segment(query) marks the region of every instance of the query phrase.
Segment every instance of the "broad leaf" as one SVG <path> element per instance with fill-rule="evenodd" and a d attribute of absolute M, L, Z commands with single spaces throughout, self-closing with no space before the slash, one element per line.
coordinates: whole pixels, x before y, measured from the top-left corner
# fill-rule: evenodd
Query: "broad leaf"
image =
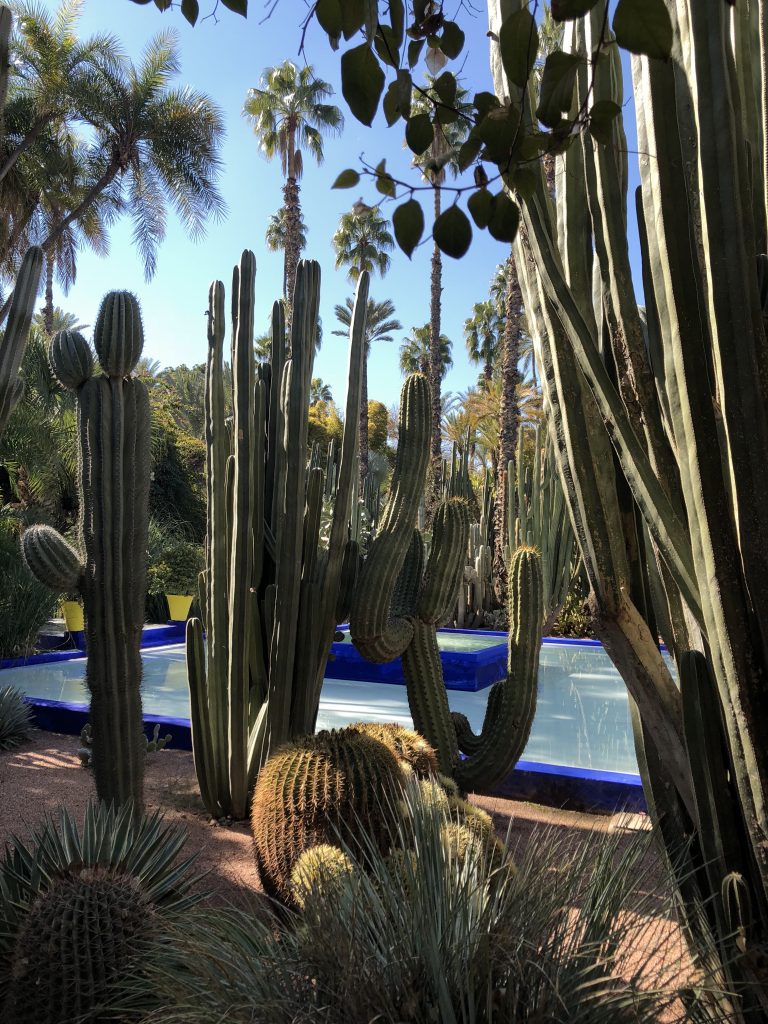
<path fill-rule="evenodd" d="M 482 120 L 491 110 L 499 108 L 501 104 L 498 98 L 492 93 L 485 91 L 476 93 L 473 99 L 473 107 L 477 110 L 478 116 L 478 120 Z"/>
<path fill-rule="evenodd" d="M 459 171 L 463 172 L 476 160 L 482 147 L 482 141 L 477 137 L 472 135 L 459 149 L 456 160 Z"/>
<path fill-rule="evenodd" d="M 408 46 L 408 64 L 411 69 L 415 67 L 418 62 L 421 51 L 424 45 L 424 39 L 418 39 L 410 42 Z"/>
<path fill-rule="evenodd" d="M 181 5 L 181 13 L 190 25 L 194 26 L 199 15 L 199 7 L 198 0 L 182 0 Z"/>
<path fill-rule="evenodd" d="M 390 0 L 389 5 L 389 9 L 391 25 L 397 45 L 398 51 L 404 40 L 405 22 L 405 9 L 403 0 Z"/>
<path fill-rule="evenodd" d="M 410 199 L 396 208 L 393 215 L 392 220 L 395 237 L 399 246 L 409 258 L 420 240 L 424 230 L 424 215 L 420 203 L 414 199 Z"/>
<path fill-rule="evenodd" d="M 394 180 L 389 172 L 386 171 L 386 159 L 382 159 L 375 169 L 376 181 L 376 188 L 380 193 L 389 197 L 394 198 L 396 194 L 396 188 Z"/>
<path fill-rule="evenodd" d="M 440 40 L 440 48 L 448 59 L 454 59 L 459 56 L 464 46 L 465 38 L 465 34 L 455 22 L 450 21 L 446 21 L 443 27 L 443 31 Z"/>
<path fill-rule="evenodd" d="M 589 113 L 589 127 L 590 133 L 599 143 L 608 144 L 612 138 L 612 124 L 621 113 L 621 108 L 613 100 L 601 100 L 594 104 Z"/>
<path fill-rule="evenodd" d="M 663 60 L 670 59 L 673 39 L 673 28 L 669 13 L 663 0 L 619 0 L 613 19 L 613 28 L 618 44 L 633 53 Z"/>
<path fill-rule="evenodd" d="M 500 54 L 505 73 L 511 82 L 521 88 L 525 87 L 534 64 L 538 50 L 538 32 L 535 19 L 526 6 L 517 11 L 503 21 L 499 34 L 499 44 Z"/>
<path fill-rule="evenodd" d="M 433 85 L 434 91 L 442 102 L 450 106 L 455 103 L 457 91 L 457 84 L 455 76 L 450 72 L 445 72 L 435 80 Z"/>
<path fill-rule="evenodd" d="M 341 0 L 318 0 L 315 9 L 315 14 L 318 22 L 323 30 L 331 37 L 337 37 L 342 34 L 343 24 Z"/>
<path fill-rule="evenodd" d="M 435 220 L 433 227 L 433 238 L 439 249 L 447 255 L 457 259 L 463 257 L 468 250 L 472 239 L 472 230 L 470 222 L 465 213 L 456 205 L 452 205 Z"/>
<path fill-rule="evenodd" d="M 393 68 L 399 67 L 399 50 L 395 36 L 390 26 L 380 23 L 374 37 L 374 46 L 379 57 L 383 63 Z"/>
<path fill-rule="evenodd" d="M 488 230 L 492 237 L 501 242 L 511 243 L 515 239 L 519 225 L 520 215 L 519 209 L 506 193 L 502 191 L 493 197 L 491 215 L 488 225 Z"/>
<path fill-rule="evenodd" d="M 534 194 L 536 189 L 537 179 L 536 173 L 530 167 L 517 167 L 511 178 L 511 185 L 520 196 L 524 199 L 530 199 Z"/>
<path fill-rule="evenodd" d="M 426 151 L 433 141 L 434 131 L 432 123 L 428 114 L 422 113 L 409 118 L 406 125 L 405 134 L 406 143 L 413 153 L 420 155 Z"/>
<path fill-rule="evenodd" d="M 397 72 L 396 84 L 398 92 L 398 106 L 400 114 L 404 119 L 410 118 L 412 94 L 412 80 L 410 72 L 406 69 L 399 69 Z"/>
<path fill-rule="evenodd" d="M 365 24 L 367 12 L 367 0 L 340 0 L 341 11 L 342 15 L 342 31 L 345 39 L 348 40 L 354 36 Z"/>
<path fill-rule="evenodd" d="M 223 6 L 232 11 L 245 17 L 247 16 L 248 4 L 248 0 L 221 0 Z"/>
<path fill-rule="evenodd" d="M 539 105 L 535 114 L 541 122 L 549 127 L 555 127 L 561 119 L 562 114 L 570 109 L 580 58 L 576 55 L 556 50 L 546 58 L 541 85 Z"/>
<path fill-rule="evenodd" d="M 573 20 L 586 14 L 597 5 L 598 0 L 552 0 L 551 7 L 552 18 L 557 21 Z"/>
<path fill-rule="evenodd" d="M 382 108 L 388 128 L 394 125 L 400 119 L 399 96 L 397 81 L 391 82 L 384 95 L 382 103 Z"/>
<path fill-rule="evenodd" d="M 425 58 L 425 63 L 431 75 L 436 76 L 440 72 L 447 62 L 447 59 L 440 49 L 435 48 L 437 47 L 428 46 Z"/>
<path fill-rule="evenodd" d="M 359 183 L 360 179 L 360 175 L 355 169 L 344 169 L 337 177 L 332 186 L 333 189 L 343 189 L 353 187 Z"/>
<path fill-rule="evenodd" d="M 341 58 L 342 93 L 353 115 L 365 125 L 371 126 L 376 113 L 385 82 L 384 73 L 368 45 L 364 43 L 345 52 Z"/>
<path fill-rule="evenodd" d="M 479 229 L 483 229 L 487 228 L 490 221 L 493 208 L 493 198 L 490 192 L 485 188 L 481 188 L 471 194 L 468 200 L 468 209 L 476 225 Z"/>

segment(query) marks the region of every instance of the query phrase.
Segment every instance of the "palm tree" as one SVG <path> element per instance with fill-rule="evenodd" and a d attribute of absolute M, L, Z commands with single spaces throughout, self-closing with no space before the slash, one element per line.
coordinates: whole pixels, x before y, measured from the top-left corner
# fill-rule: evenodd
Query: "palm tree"
<path fill-rule="evenodd" d="M 334 94 L 330 84 L 316 77 L 311 66 L 306 65 L 300 69 L 287 59 L 280 65 L 266 69 L 261 76 L 260 87 L 249 89 L 242 113 L 250 121 L 264 155 L 269 159 L 279 155 L 285 182 L 283 189 L 285 226 L 285 266 L 284 271 L 285 297 L 291 304 L 300 249 L 301 214 L 298 182 L 303 172 L 303 149 L 307 150 L 320 165 L 323 160 L 323 136 L 329 134 L 338 135 L 343 127 L 343 116 L 337 107 L 324 101 Z"/>
<path fill-rule="evenodd" d="M 322 378 L 312 378 L 310 384 L 310 406 L 319 402 L 328 403 L 333 401 L 331 387 L 323 382 Z"/>
<path fill-rule="evenodd" d="M 394 239 L 388 227 L 388 222 L 380 213 L 378 207 L 370 207 L 359 200 L 350 212 L 343 214 L 332 241 L 336 254 L 335 268 L 346 267 L 350 281 L 356 281 L 364 270 L 370 273 L 378 272 L 382 278 L 389 269 L 391 261 L 389 254 L 394 246 Z M 367 366 L 369 340 L 363 367 L 361 403 L 359 413 L 360 435 L 360 467 L 361 477 L 366 476 L 368 469 Z M 347 300 L 347 308 L 336 306 L 337 320 L 341 309 L 349 318 L 351 307 L 350 300 Z M 394 308 L 390 302 L 391 309 L 383 315 L 383 321 L 392 318 Z M 396 326 L 385 327 L 384 332 L 402 329 L 398 322 Z M 368 309 L 370 314 L 372 300 L 369 300 Z M 386 302 L 377 306 L 386 307 Z"/>
<path fill-rule="evenodd" d="M 81 118 L 93 130 L 87 153 L 89 184 L 80 199 L 41 243 L 48 251 L 72 223 L 80 222 L 98 200 L 105 201 L 115 209 L 128 212 L 133 222 L 133 242 L 143 262 L 147 281 L 155 274 L 158 247 L 165 237 L 168 208 L 170 204 L 193 240 L 202 236 L 208 217 L 220 218 L 227 209 L 215 183 L 221 164 L 219 149 L 224 134 L 221 112 L 206 95 L 186 87 L 170 88 L 170 80 L 179 70 L 178 44 L 172 33 L 160 33 L 149 43 L 138 66 L 125 57 L 99 67 L 100 88 L 91 91 L 79 110 Z"/>
<path fill-rule="evenodd" d="M 473 315 L 464 322 L 465 341 L 470 361 L 483 367 L 483 378 L 487 384 L 491 381 L 497 359 L 501 329 L 503 324 L 496 304 L 489 299 L 473 305 Z"/>
<path fill-rule="evenodd" d="M 272 252 L 281 251 L 285 253 L 287 242 L 287 224 L 285 207 L 281 207 L 278 211 L 270 216 L 265 235 L 266 247 Z M 307 241 L 307 228 L 301 212 L 299 212 L 299 219 L 297 227 L 296 249 L 297 259 L 306 247 Z M 287 285 L 285 260 L 284 259 L 283 290 L 285 295 Z"/>
<path fill-rule="evenodd" d="M 362 478 L 368 473 L 368 406 L 367 363 L 372 343 L 377 341 L 391 343 L 393 339 L 392 332 L 402 330 L 402 324 L 394 317 L 395 309 L 393 302 L 388 299 L 378 302 L 369 297 L 367 302 L 366 323 L 364 340 L 365 348 L 361 386 L 360 439 L 360 468 Z M 347 298 L 344 305 L 336 305 L 334 309 L 337 320 L 344 329 L 331 332 L 336 336 L 348 336 L 355 300 Z"/>
<path fill-rule="evenodd" d="M 409 336 L 405 338 L 400 348 L 400 357 L 399 361 L 401 372 L 405 375 L 415 372 L 420 372 L 428 376 L 430 367 L 431 349 L 431 331 L 430 324 L 426 324 L 421 327 L 412 327 Z M 440 361 L 440 381 L 442 382 L 447 372 L 453 365 L 452 354 L 452 342 L 442 333 L 439 339 Z"/>
<path fill-rule="evenodd" d="M 467 99 L 467 91 L 458 85 L 452 108 L 458 115 L 450 119 L 441 119 L 439 115 L 444 105 L 434 86 L 435 78 L 428 75 L 425 86 L 415 90 L 411 107 L 411 116 L 424 112 L 433 118 L 433 140 L 425 152 L 412 161 L 420 167 L 425 178 L 433 187 L 435 221 L 441 214 L 441 189 L 449 169 L 455 175 L 458 171 L 457 157 L 459 148 L 467 138 L 471 124 L 472 105 Z M 431 457 L 434 500 L 439 493 L 441 465 L 440 393 L 442 357 L 440 348 L 441 329 L 442 255 L 438 246 L 434 242 L 431 266 L 430 293 L 430 348 L 429 375 L 432 404 Z"/>

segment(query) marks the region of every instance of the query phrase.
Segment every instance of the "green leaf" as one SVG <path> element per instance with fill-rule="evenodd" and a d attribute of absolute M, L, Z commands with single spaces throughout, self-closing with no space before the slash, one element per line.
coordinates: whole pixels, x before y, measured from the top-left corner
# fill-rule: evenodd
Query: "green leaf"
<path fill-rule="evenodd" d="M 343 24 L 341 0 L 318 0 L 315 9 L 315 14 L 318 22 L 327 35 L 336 38 L 342 34 Z"/>
<path fill-rule="evenodd" d="M 397 74 L 396 82 L 398 93 L 398 103 L 400 115 L 405 119 L 409 118 L 411 111 L 412 89 L 412 80 L 410 72 L 406 69 L 398 69 Z"/>
<path fill-rule="evenodd" d="M 499 47 L 502 64 L 509 81 L 522 88 L 526 85 L 538 51 L 538 33 L 535 18 L 525 6 L 505 19 L 499 32 Z"/>
<path fill-rule="evenodd" d="M 410 42 L 408 46 L 408 63 L 410 68 L 413 69 L 418 62 L 421 51 L 424 45 L 424 39 L 418 39 Z"/>
<path fill-rule="evenodd" d="M 382 194 L 394 198 L 396 194 L 396 186 L 393 178 L 386 170 L 386 159 L 382 159 L 375 169 L 376 181 L 376 188 Z"/>
<path fill-rule="evenodd" d="M 465 171 L 477 158 L 482 147 L 482 141 L 475 136 L 471 136 L 459 149 L 457 156 L 457 165 L 460 172 Z"/>
<path fill-rule="evenodd" d="M 464 212 L 456 205 L 452 205 L 435 220 L 433 227 L 433 238 L 439 249 L 447 255 L 458 259 L 465 255 L 469 248 L 472 238 L 472 228 L 469 220 Z"/>
<path fill-rule="evenodd" d="M 488 228 L 489 232 L 495 240 L 512 244 L 516 236 L 519 224 L 520 214 L 518 207 L 509 197 L 503 190 L 492 198 L 492 210 Z"/>
<path fill-rule="evenodd" d="M 374 45 L 377 53 L 381 61 L 385 64 L 393 68 L 399 67 L 399 49 L 393 32 L 390 26 L 380 22 L 374 38 Z"/>
<path fill-rule="evenodd" d="M 539 105 L 536 112 L 537 119 L 549 127 L 555 127 L 561 119 L 562 113 L 570 109 L 580 58 L 576 55 L 556 50 L 546 58 L 541 84 Z"/>
<path fill-rule="evenodd" d="M 454 59 L 459 56 L 464 46 L 465 40 L 465 34 L 455 22 L 450 21 L 446 21 L 443 26 L 443 31 L 440 40 L 440 48 L 448 59 Z"/>
<path fill-rule="evenodd" d="M 434 81 L 433 86 L 434 90 L 441 101 L 451 107 L 455 102 L 457 93 L 457 84 L 456 79 L 452 72 L 447 71 L 442 74 Z"/>
<path fill-rule="evenodd" d="M 396 123 L 400 117 L 399 102 L 399 95 L 396 81 L 392 81 L 387 89 L 382 102 L 382 108 L 387 125 L 390 127 Z"/>
<path fill-rule="evenodd" d="M 403 0 L 390 0 L 389 7 L 392 30 L 397 43 L 397 48 L 399 49 L 404 39 L 405 25 L 405 9 Z"/>
<path fill-rule="evenodd" d="M 365 25 L 367 10 L 367 4 L 366 0 L 344 0 L 340 2 L 342 17 L 342 32 L 346 41 L 351 38 Z"/>
<path fill-rule="evenodd" d="M 394 232 L 397 243 L 404 253 L 410 258 L 421 238 L 424 230 L 424 216 L 420 203 L 414 199 L 410 199 L 396 208 L 392 218 Z"/>
<path fill-rule="evenodd" d="M 182 0 L 181 7 L 181 13 L 190 25 L 194 26 L 199 15 L 199 7 L 198 0 Z"/>
<path fill-rule="evenodd" d="M 420 155 L 426 151 L 433 141 L 434 131 L 432 123 L 428 114 L 422 113 L 410 117 L 407 122 L 405 132 L 406 143 L 414 154 Z"/>
<path fill-rule="evenodd" d="M 621 107 L 612 100 L 601 100 L 594 104 L 589 113 L 589 127 L 590 133 L 599 143 L 608 144 L 612 138 L 612 124 L 621 114 Z"/>
<path fill-rule="evenodd" d="M 499 99 L 492 93 L 485 91 L 474 94 L 473 105 L 478 114 L 478 121 L 482 120 L 491 110 L 499 108 L 501 105 Z"/>
<path fill-rule="evenodd" d="M 338 176 L 332 186 L 333 189 L 344 189 L 353 187 L 359 183 L 360 179 L 360 175 L 355 169 L 344 169 Z"/>
<path fill-rule="evenodd" d="M 248 4 L 248 0 L 221 0 L 223 6 L 232 11 L 245 17 L 247 16 Z"/>
<path fill-rule="evenodd" d="M 529 199 L 534 195 L 536 188 L 537 180 L 537 176 L 535 172 L 529 168 L 521 167 L 517 167 L 514 172 L 511 179 L 511 183 L 516 192 L 524 199 Z"/>
<path fill-rule="evenodd" d="M 490 221 L 493 207 L 493 198 L 490 192 L 485 188 L 481 188 L 471 194 L 468 200 L 468 209 L 476 225 L 480 229 L 485 229 L 488 225 Z"/>
<path fill-rule="evenodd" d="M 633 53 L 663 60 L 670 59 L 673 39 L 673 26 L 664 0 L 619 0 L 613 19 L 613 29 L 618 44 Z"/>
<path fill-rule="evenodd" d="M 342 93 L 353 115 L 365 125 L 371 126 L 376 113 L 385 82 L 385 75 L 369 46 L 364 43 L 345 52 L 341 58 Z"/>
<path fill-rule="evenodd" d="M 598 0 L 552 0 L 551 7 L 552 18 L 557 21 L 573 20 L 586 14 L 597 5 Z"/>
<path fill-rule="evenodd" d="M 487 158 L 498 164 L 507 164 L 513 147 L 519 137 L 522 142 L 523 135 L 519 120 L 519 113 L 513 107 L 501 107 L 491 111 L 473 130 L 473 134 L 482 141 L 485 147 L 483 158 Z"/>

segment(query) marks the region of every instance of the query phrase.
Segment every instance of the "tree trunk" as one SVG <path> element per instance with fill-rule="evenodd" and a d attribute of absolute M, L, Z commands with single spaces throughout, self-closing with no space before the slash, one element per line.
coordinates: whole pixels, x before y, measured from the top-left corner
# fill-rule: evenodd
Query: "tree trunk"
<path fill-rule="evenodd" d="M 513 255 L 511 251 L 507 261 L 507 287 L 504 331 L 502 342 L 502 381 L 498 459 L 496 469 L 496 490 L 494 514 L 494 541 L 493 574 L 495 600 L 504 605 L 507 587 L 505 552 L 507 537 L 507 469 L 509 461 L 515 462 L 520 414 L 518 399 L 518 388 L 520 381 L 518 366 L 520 356 L 522 296 Z"/>
<path fill-rule="evenodd" d="M 46 274 L 45 283 L 45 304 L 43 308 L 44 326 L 47 334 L 51 336 L 53 332 L 54 312 L 53 287 L 54 265 L 54 260 L 49 250 L 46 254 L 45 261 L 45 270 Z"/>
<path fill-rule="evenodd" d="M 441 386 L 442 366 L 440 344 L 441 322 L 442 264 L 440 248 L 435 244 L 433 248 L 431 271 L 429 378 L 432 407 L 432 423 L 430 452 L 431 456 L 431 501 L 427 502 L 429 520 L 431 513 L 439 499 L 441 486 Z M 434 189 L 434 211 L 435 221 L 439 217 L 441 210 L 441 189 L 437 185 Z"/>
<path fill-rule="evenodd" d="M 286 321 L 290 321 L 290 311 L 292 307 L 297 268 L 299 259 L 298 240 L 298 228 L 300 220 L 300 188 L 295 178 L 289 177 L 283 188 L 285 216 L 285 243 L 284 266 L 285 297 L 288 306 Z"/>
<path fill-rule="evenodd" d="M 362 364 L 361 385 L 361 393 L 359 423 L 359 462 L 361 483 L 368 472 L 368 457 L 369 453 L 368 436 L 368 397 L 367 374 L 367 364 L 369 353 L 369 346 L 366 345 L 365 357 Z"/>

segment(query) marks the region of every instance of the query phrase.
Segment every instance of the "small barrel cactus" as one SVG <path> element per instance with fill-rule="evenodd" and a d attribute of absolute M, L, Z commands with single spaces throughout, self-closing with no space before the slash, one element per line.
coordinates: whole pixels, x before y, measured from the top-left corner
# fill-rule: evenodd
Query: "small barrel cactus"
<path fill-rule="evenodd" d="M 382 852 L 386 852 L 392 843 L 398 820 L 398 802 L 402 792 L 404 777 L 396 756 L 389 747 L 352 726 L 342 730 L 323 731 L 286 746 L 269 759 L 259 775 L 252 802 L 252 827 L 256 859 L 263 887 L 268 894 L 290 904 L 293 899 L 291 876 L 295 865 L 304 851 L 321 844 L 338 845 L 343 841 L 353 847 L 363 831 Z"/>
<path fill-rule="evenodd" d="M 420 778 L 438 774 L 438 764 L 436 752 L 420 734 L 395 723 L 356 723 L 354 728 L 378 740 L 391 749 L 400 762 L 408 766 Z"/>
<path fill-rule="evenodd" d="M 345 881 L 354 875 L 357 867 L 347 854 L 337 847 L 329 844 L 320 844 L 307 850 L 298 858 L 291 874 L 291 890 L 294 903 L 301 909 L 308 909 L 316 897 L 333 900 L 340 895 Z"/>

